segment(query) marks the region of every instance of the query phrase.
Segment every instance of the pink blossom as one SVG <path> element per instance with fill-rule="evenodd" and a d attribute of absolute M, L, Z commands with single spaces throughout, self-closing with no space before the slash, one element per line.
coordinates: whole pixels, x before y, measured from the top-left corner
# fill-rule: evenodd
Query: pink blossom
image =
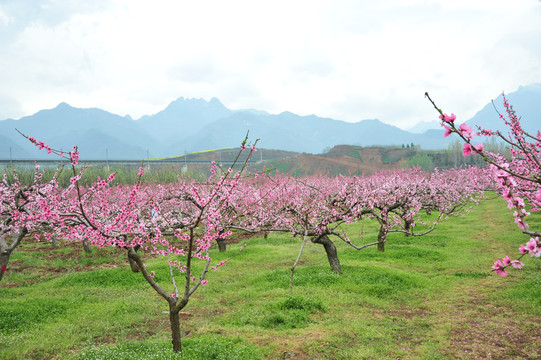
<path fill-rule="evenodd" d="M 76 150 L 78 149 L 75 147 L 74 146 L 74 151 L 69 153 L 71 154 L 70 155 L 72 162 L 73 165 L 77 165 L 79 160 L 79 154 Z"/>
<path fill-rule="evenodd" d="M 445 115 L 440 115 L 440 119 L 448 123 L 453 123 L 455 121 L 456 117 L 454 113 L 450 114 L 452 115 L 443 114 Z"/>
<path fill-rule="evenodd" d="M 512 199 L 512 196 L 511 189 L 507 188 L 504 188 L 502 192 L 502 197 L 507 201 Z"/>
<path fill-rule="evenodd" d="M 515 218 L 514 222 L 516 223 L 519 228 L 524 229 L 524 223 L 521 217 L 519 217 L 517 212 L 514 212 Z"/>
<path fill-rule="evenodd" d="M 475 150 L 472 149 L 473 151 L 477 153 L 478 152 L 483 151 L 483 145 L 482 143 L 478 143 L 475 147 Z"/>
<path fill-rule="evenodd" d="M 445 137 L 449 136 L 452 132 L 452 129 L 447 126 L 443 124 L 442 125 L 445 129 L 444 137 Z"/>
<path fill-rule="evenodd" d="M 507 276 L 507 272 L 506 272 L 502 263 L 499 259 L 497 259 L 492 267 L 495 271 L 497 273 L 504 277 Z"/>
<path fill-rule="evenodd" d="M 537 246 L 538 242 L 538 238 L 534 239 L 535 238 L 531 238 L 525 246 L 525 250 L 526 250 L 531 253 L 531 257 L 532 256 L 534 255 L 532 254 L 535 250 Z"/>
<path fill-rule="evenodd" d="M 522 269 L 522 268 L 524 264 L 518 260 L 513 260 L 512 262 L 511 260 L 511 265 L 515 268 Z"/>
<path fill-rule="evenodd" d="M 509 176 L 509 173 L 504 170 L 500 169 L 496 171 L 495 176 L 499 178 L 504 178 Z"/>
<path fill-rule="evenodd" d="M 471 132 L 472 131 L 472 127 L 468 126 L 466 123 L 462 123 L 459 127 L 460 131 L 463 133 Z"/>
<path fill-rule="evenodd" d="M 201 285 L 205 286 L 205 284 L 206 286 L 208 282 L 206 279 L 201 281 Z"/>
<path fill-rule="evenodd" d="M 467 143 L 465 143 L 463 147 L 463 156 L 465 157 L 470 156 L 472 152 L 472 148 L 471 144 Z"/>
<path fill-rule="evenodd" d="M 464 123 L 460 125 L 459 129 L 459 133 L 465 137 L 471 139 L 476 135 L 472 130 L 472 128 Z"/>

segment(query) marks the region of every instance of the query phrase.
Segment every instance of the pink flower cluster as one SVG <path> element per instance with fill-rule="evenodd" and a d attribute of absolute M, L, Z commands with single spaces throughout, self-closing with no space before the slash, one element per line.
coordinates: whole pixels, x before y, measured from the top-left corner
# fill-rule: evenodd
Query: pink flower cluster
<path fill-rule="evenodd" d="M 73 151 L 71 152 L 70 153 L 71 161 L 73 166 L 76 166 L 78 164 L 79 160 L 79 152 L 77 151 L 77 147 L 73 147 Z"/>
<path fill-rule="evenodd" d="M 495 272 L 499 274 L 504 277 L 508 274 L 505 268 L 511 265 L 515 268 L 522 269 L 523 264 L 519 260 L 515 260 L 511 261 L 509 257 L 507 256 L 502 259 L 503 260 L 497 259 L 495 262 L 492 268 L 496 271 Z"/>
<path fill-rule="evenodd" d="M 461 124 L 458 129 L 455 127 L 454 122 L 456 119 L 456 115 L 454 114 L 449 115 L 443 114 L 439 117 L 442 121 L 441 126 L 445 128 L 444 137 L 450 136 L 454 132 L 458 133 L 466 141 L 463 147 L 463 156 L 465 157 L 469 156 L 473 153 L 478 153 L 483 151 L 483 143 L 478 143 L 473 147 L 469 141 L 479 134 L 474 132 L 472 128 L 465 123 Z"/>
<path fill-rule="evenodd" d="M 520 245 L 519 250 L 521 254 L 525 254 L 529 253 L 531 257 L 540 257 L 541 255 L 541 247 L 539 243 L 539 237 L 534 237 L 536 238 L 531 238 L 526 245 Z"/>
<path fill-rule="evenodd" d="M 471 143 L 471 139 L 478 134 L 474 133 L 471 127 L 463 124 L 457 129 L 454 124 L 456 117 L 454 113 L 450 116 L 441 112 L 427 94 L 426 95 L 441 114 L 442 125 L 445 129 L 445 137 L 454 132 L 464 140 L 463 155 L 468 156 L 474 153 L 479 153 L 488 164 L 493 175 L 493 179 L 500 193 L 507 202 L 509 209 L 513 211 L 516 225 L 526 234 L 533 236 L 527 244 L 520 246 L 519 251 L 521 255 L 528 253 L 533 257 L 539 257 L 540 253 L 538 239 L 541 233 L 530 230 L 526 219 L 531 213 L 526 209 L 529 204 L 529 211 L 541 211 L 541 131 L 537 131 L 537 136 L 525 132 L 515 111 L 503 94 L 503 101 L 507 116 L 500 114 L 500 117 L 509 128 L 509 134 L 506 138 L 500 132 L 487 129 L 480 129 L 480 134 L 484 136 L 495 136 L 507 144 L 511 155 L 510 159 L 502 154 L 486 152 L 480 142 L 474 148 Z M 493 268 L 499 274 L 506 276 L 505 268 L 510 265 L 516 268 L 521 268 L 522 264 L 519 260 L 510 261 L 508 256 L 496 261 Z"/>

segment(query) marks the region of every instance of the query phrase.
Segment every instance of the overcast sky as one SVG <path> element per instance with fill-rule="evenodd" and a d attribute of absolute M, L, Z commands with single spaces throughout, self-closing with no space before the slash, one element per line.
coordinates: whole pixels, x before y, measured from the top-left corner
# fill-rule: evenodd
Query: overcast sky
<path fill-rule="evenodd" d="M 541 82 L 541 0 L 394 0 L 270 1 L 200 0 L 143 1 L 129 0 L 0 0 L 0 119 L 19 118 L 64 102 L 76 107 L 97 107 L 121 115 L 129 114 L 134 118 L 158 112 L 177 97 L 210 99 L 215 96 L 230 109 L 251 108 L 276 113 L 289 111 L 302 115 L 314 114 L 352 122 L 373 118 L 407 129 L 420 121 L 436 120 L 436 113 L 424 96 L 426 90 L 445 111 L 457 113 L 457 120 L 467 120 L 502 91 L 513 92 L 521 85 Z"/>

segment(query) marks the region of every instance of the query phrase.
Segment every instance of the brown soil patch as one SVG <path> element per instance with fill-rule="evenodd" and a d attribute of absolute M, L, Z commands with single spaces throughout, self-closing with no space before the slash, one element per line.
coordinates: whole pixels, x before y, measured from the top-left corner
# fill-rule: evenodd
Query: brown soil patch
<path fill-rule="evenodd" d="M 510 305 L 504 306 L 496 303 L 485 295 L 481 295 L 474 289 L 468 289 L 464 300 L 452 306 L 453 314 L 447 314 L 451 319 L 452 327 L 448 334 L 449 347 L 445 349 L 445 354 L 453 358 L 478 359 L 541 359 L 540 335 L 541 325 L 541 317 L 533 316 L 525 321 L 521 321 Z M 479 286 L 493 288 L 493 291 L 497 291 L 503 286 L 490 283 L 490 279 L 482 279 Z"/>
<path fill-rule="evenodd" d="M 337 155 L 333 156 L 325 155 L 320 155 L 302 154 L 298 156 L 282 160 L 276 164 L 286 164 L 290 174 L 301 175 L 306 175 L 317 174 L 321 175 L 326 174 L 334 175 L 339 174 L 351 175 L 370 174 L 380 170 L 401 168 L 399 162 L 386 164 L 381 161 L 381 156 L 370 156 L 367 161 L 362 160 L 348 155 Z M 278 169 L 281 165 L 276 165 Z M 268 166 L 272 168 L 272 164 Z"/>

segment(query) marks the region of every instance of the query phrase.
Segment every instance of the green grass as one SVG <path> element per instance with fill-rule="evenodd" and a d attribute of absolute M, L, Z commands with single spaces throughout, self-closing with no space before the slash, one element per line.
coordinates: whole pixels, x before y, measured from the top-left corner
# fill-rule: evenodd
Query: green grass
<path fill-rule="evenodd" d="M 183 343 L 182 355 L 173 352 L 170 344 L 166 341 L 151 341 L 129 342 L 123 344 L 115 347 L 95 346 L 88 346 L 81 351 L 75 359 L 89 360 L 147 359 L 166 360 L 173 359 L 192 360 L 228 360 L 257 359 L 261 358 L 261 352 L 256 346 L 250 344 L 239 338 L 225 338 L 216 335 L 212 336 L 202 336 L 195 338 L 186 339 Z"/>
<path fill-rule="evenodd" d="M 490 271 L 494 259 L 516 254 L 518 245 L 528 240 L 516 227 L 505 203 L 498 199 L 483 202 L 464 217 L 454 217 L 439 224 L 435 231 L 423 237 L 408 237 L 395 233 L 389 235 L 385 252 L 379 252 L 373 247 L 358 251 L 334 237 L 343 271 L 340 276 L 331 271 L 321 244 L 308 244 L 294 275 L 293 294 L 289 294 L 289 270 L 297 255 L 301 240 L 281 234 L 244 240 L 248 246 L 225 266 L 208 274 L 209 284 L 195 292 L 181 318 L 184 359 L 276 359 L 299 358 L 322 359 L 437 359 L 488 358 L 533 359 L 541 357 L 539 335 L 541 328 L 541 262 L 537 259 L 523 258 L 526 265 L 522 271 L 514 270 L 505 279 Z M 178 359 L 179 355 L 172 353 L 166 303 L 146 283 L 141 275 L 130 272 L 124 252 L 102 249 L 86 255 L 81 246 L 73 246 L 26 243 L 12 255 L 12 263 L 0 286 L 0 359 L 62 358 L 67 359 Z M 363 223 L 346 227 L 354 243 L 372 242 L 377 234 L 377 224 Z M 148 267 L 164 287 L 173 291 L 167 281 L 169 269 L 162 257 L 147 260 Z M 231 244 L 225 254 L 212 250 L 213 264 L 237 254 L 240 244 Z M 529 221 L 533 228 L 541 228 L 541 218 L 535 213 Z"/>

